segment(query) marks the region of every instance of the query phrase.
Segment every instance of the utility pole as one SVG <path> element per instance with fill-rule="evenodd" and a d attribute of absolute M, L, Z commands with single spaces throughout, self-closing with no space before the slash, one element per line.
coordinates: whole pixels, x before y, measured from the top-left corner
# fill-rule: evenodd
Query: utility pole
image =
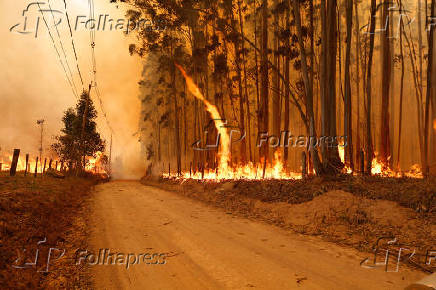
<path fill-rule="evenodd" d="M 40 154 L 39 156 L 39 160 L 42 160 L 43 146 L 43 136 L 44 124 L 45 120 L 43 119 L 39 119 L 41 120 L 37 120 L 37 124 L 40 125 L 40 146 L 39 150 Z"/>
<path fill-rule="evenodd" d="M 90 97 L 90 93 L 92 85 L 92 81 L 89 85 L 88 95 L 86 99 L 84 113 L 83 112 L 82 124 L 81 139 L 83 154 L 83 171 L 85 168 L 86 163 L 85 158 L 85 150 L 84 146 L 85 142 L 84 137 L 86 124 L 87 116 L 89 108 Z"/>
<path fill-rule="evenodd" d="M 112 133 L 111 135 L 110 144 L 109 159 L 109 175 L 112 175 Z"/>

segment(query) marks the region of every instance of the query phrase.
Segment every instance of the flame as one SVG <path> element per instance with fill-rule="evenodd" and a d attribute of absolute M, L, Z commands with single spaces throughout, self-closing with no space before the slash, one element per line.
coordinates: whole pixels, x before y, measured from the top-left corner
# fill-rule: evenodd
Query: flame
<path fill-rule="evenodd" d="M 217 130 L 220 135 L 220 141 L 218 155 L 219 158 L 218 167 L 219 172 L 225 172 L 229 171 L 230 149 L 230 139 L 224 124 L 223 120 L 220 115 L 216 107 L 206 100 L 202 94 L 199 89 L 193 81 L 191 77 L 188 76 L 182 67 L 177 64 L 175 64 L 177 68 L 181 71 L 186 81 L 189 90 L 195 97 L 203 102 L 206 107 L 206 109 L 210 114 Z"/>
<path fill-rule="evenodd" d="M 406 177 L 415 178 L 423 178 L 423 175 L 420 166 L 417 164 L 412 165 L 410 169 L 407 171 L 402 172 L 401 170 L 395 171 L 388 166 L 390 165 L 382 163 L 378 157 L 378 152 L 374 152 L 375 156 L 373 160 L 372 159 L 371 169 L 371 173 L 372 175 L 376 175 L 384 177 L 394 177 L 398 178 L 406 176 Z"/>
<path fill-rule="evenodd" d="M 345 164 L 345 147 L 343 142 L 341 142 L 338 147 L 339 156 L 342 163 Z M 346 164 L 342 170 L 343 173 L 347 173 L 349 174 L 353 173 L 353 170 L 349 167 Z"/>
<path fill-rule="evenodd" d="M 433 129 L 436 130 L 436 119 L 434 119 L 433 122 Z"/>
<path fill-rule="evenodd" d="M 85 170 L 89 172 L 106 173 L 105 165 L 103 159 L 104 154 L 101 152 L 97 152 L 94 158 L 89 158 L 85 167 Z M 4 154 L 0 154 L 1 171 L 9 171 L 12 164 L 13 154 L 9 154 L 5 152 L 2 153 Z M 25 156 L 20 155 L 18 160 L 16 172 L 25 171 L 26 166 Z M 36 158 L 29 158 L 28 163 L 28 172 L 34 172 L 35 165 L 36 161 Z M 38 161 L 38 173 L 42 172 L 43 167 L 44 163 L 44 157 L 42 162 Z M 52 162 L 52 168 L 56 167 L 55 166 L 56 162 L 54 159 Z M 49 159 L 47 159 L 46 170 L 48 169 L 49 165 Z M 60 164 L 58 161 L 58 167 L 56 170 L 60 169 Z"/>
<path fill-rule="evenodd" d="M 302 173 L 287 172 L 284 167 L 279 151 L 276 151 L 272 163 L 262 161 L 261 165 L 250 162 L 246 164 L 237 166 L 233 168 L 228 167 L 226 172 L 221 172 L 219 170 L 205 170 L 203 176 L 203 173 L 199 171 L 193 172 L 184 172 L 179 177 L 173 174 L 166 173 L 162 174 L 164 178 L 189 179 L 216 181 L 227 179 L 243 179 L 247 180 L 274 179 L 302 179 Z"/>
<path fill-rule="evenodd" d="M 2 164 L 1 171 L 9 171 L 12 163 L 13 155 L 14 154 L 9 154 L 5 152 L 2 153 L 4 154 L 0 154 L 0 163 Z M 26 167 L 25 156 L 20 155 L 18 161 L 16 171 L 25 171 Z M 30 158 L 29 157 L 28 164 L 28 170 L 29 172 L 34 170 L 36 159 Z M 42 165 L 39 160 L 38 163 L 38 170 L 41 170 L 40 167 L 43 166 L 43 162 Z M 48 163 L 46 165 L 48 168 Z"/>
<path fill-rule="evenodd" d="M 103 158 L 104 154 L 101 152 L 99 151 L 95 153 L 95 157 L 89 158 L 85 166 L 85 170 L 89 172 L 101 173 L 105 173 L 107 171 L 104 169 Z"/>
<path fill-rule="evenodd" d="M 302 174 L 287 171 L 281 158 L 280 152 L 277 150 L 271 163 L 261 159 L 260 164 L 256 164 L 249 162 L 246 164 L 240 164 L 230 167 L 230 138 L 224 125 L 225 125 L 216 107 L 207 100 L 205 98 L 190 76 L 188 76 L 182 67 L 177 64 L 174 64 L 182 73 L 186 81 L 188 89 L 198 100 L 202 101 L 214 122 L 215 127 L 220 135 L 220 141 L 218 149 L 218 163 L 216 169 L 204 169 L 204 171 L 184 172 L 179 176 L 170 172 L 162 175 L 165 178 L 172 178 L 181 180 L 192 179 L 212 181 L 217 181 L 227 179 L 246 179 L 250 180 L 255 179 L 302 179 Z M 418 165 L 413 165 L 410 171 L 401 173 L 396 173 L 387 166 L 383 165 L 376 157 L 372 162 L 372 168 L 371 173 L 375 175 L 394 177 L 400 177 L 404 175 L 409 177 L 422 178 L 422 174 Z M 338 149 L 341 161 L 344 162 L 345 150 L 343 144 L 339 144 Z M 354 172 L 349 167 L 345 166 L 342 172 L 350 174 Z"/>

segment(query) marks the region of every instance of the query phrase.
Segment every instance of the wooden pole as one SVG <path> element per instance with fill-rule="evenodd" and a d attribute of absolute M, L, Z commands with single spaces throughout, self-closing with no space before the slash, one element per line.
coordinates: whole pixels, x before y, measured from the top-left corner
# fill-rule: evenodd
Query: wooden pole
<path fill-rule="evenodd" d="M 36 157 L 35 169 L 34 174 L 35 179 L 37 176 L 38 162 L 38 157 Z"/>
<path fill-rule="evenodd" d="M 45 173 L 46 167 L 47 157 L 46 159 L 45 157 L 44 162 L 42 173 L 43 175 Z"/>
<path fill-rule="evenodd" d="M 52 167 L 52 161 L 54 160 L 50 159 L 49 163 L 49 167 L 47 168 L 51 169 Z"/>
<path fill-rule="evenodd" d="M 81 142 L 82 148 L 80 149 L 84 151 L 82 153 L 83 155 L 84 158 L 85 156 L 84 142 L 85 143 L 84 137 L 86 125 L 87 118 L 89 107 L 90 96 L 90 92 L 92 84 L 89 84 L 88 96 L 87 97 L 85 101 L 85 109 L 82 118 L 82 125 L 81 138 Z M 85 168 L 85 162 L 84 162 L 81 169 L 84 170 Z M 71 167 L 70 170 L 71 172 Z"/>
<path fill-rule="evenodd" d="M 266 161 L 267 157 L 265 155 L 264 160 L 263 170 L 262 179 L 266 178 L 265 177 L 266 169 Z"/>
<path fill-rule="evenodd" d="M 2 163 L 0 163 L 0 173 L 2 170 Z"/>
<path fill-rule="evenodd" d="M 25 169 L 24 175 L 27 176 L 28 169 L 29 165 L 29 154 L 26 154 L 26 158 Z"/>
<path fill-rule="evenodd" d="M 302 174 L 303 178 L 307 177 L 307 168 L 306 157 L 306 153 L 304 150 L 301 155 L 302 159 L 301 158 L 302 166 Z"/>
<path fill-rule="evenodd" d="M 364 157 L 364 151 L 362 150 L 360 150 L 360 170 L 361 174 L 364 174 L 365 173 L 364 160 L 365 162 Z"/>
<path fill-rule="evenodd" d="M 192 177 L 192 162 L 190 162 L 190 177 Z"/>
<path fill-rule="evenodd" d="M 20 149 L 14 149 L 13 153 L 13 157 L 10 169 L 10 176 L 15 176 L 16 172 L 17 164 L 18 164 L 18 160 L 20 152 Z"/>
<path fill-rule="evenodd" d="M 55 168 L 53 169 L 57 170 L 58 166 L 58 161 L 56 161 L 55 164 Z"/>
<path fill-rule="evenodd" d="M 171 174 L 171 170 L 169 169 L 171 169 L 170 164 L 169 162 L 168 167 L 168 173 L 170 178 Z"/>
<path fill-rule="evenodd" d="M 60 171 L 63 171 L 64 169 L 64 163 L 62 160 L 60 166 Z"/>

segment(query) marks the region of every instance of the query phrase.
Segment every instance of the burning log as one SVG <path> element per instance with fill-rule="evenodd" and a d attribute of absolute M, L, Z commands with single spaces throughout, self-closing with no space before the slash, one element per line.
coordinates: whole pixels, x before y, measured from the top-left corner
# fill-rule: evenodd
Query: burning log
<path fill-rule="evenodd" d="M 15 176 L 16 172 L 17 164 L 18 164 L 18 160 L 20 152 L 20 149 L 14 149 L 13 153 L 13 157 L 10 169 L 10 176 Z"/>

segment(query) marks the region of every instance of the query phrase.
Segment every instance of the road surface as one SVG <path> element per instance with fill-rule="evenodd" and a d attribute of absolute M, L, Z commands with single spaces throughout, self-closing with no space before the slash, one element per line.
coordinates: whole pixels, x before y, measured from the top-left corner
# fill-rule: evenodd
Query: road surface
<path fill-rule="evenodd" d="M 398 273 L 387 273 L 380 269 L 365 269 L 358 264 L 366 255 L 354 250 L 323 241 L 316 237 L 303 236 L 263 223 L 241 218 L 179 195 L 132 181 L 116 181 L 97 186 L 93 205 L 91 250 L 97 253 L 99 249 L 108 248 L 111 253 L 121 253 L 119 264 L 110 264 L 110 260 L 106 260 L 106 265 L 90 266 L 96 289 L 401 289 L 424 276 L 422 273 L 409 270 L 403 266 Z M 128 270 L 123 262 L 123 255 L 132 254 L 131 261 L 138 260 L 139 264 L 130 265 Z M 166 253 L 167 259 L 156 256 L 150 261 L 151 254 Z M 149 262 L 166 264 L 147 264 L 143 261 Z"/>

